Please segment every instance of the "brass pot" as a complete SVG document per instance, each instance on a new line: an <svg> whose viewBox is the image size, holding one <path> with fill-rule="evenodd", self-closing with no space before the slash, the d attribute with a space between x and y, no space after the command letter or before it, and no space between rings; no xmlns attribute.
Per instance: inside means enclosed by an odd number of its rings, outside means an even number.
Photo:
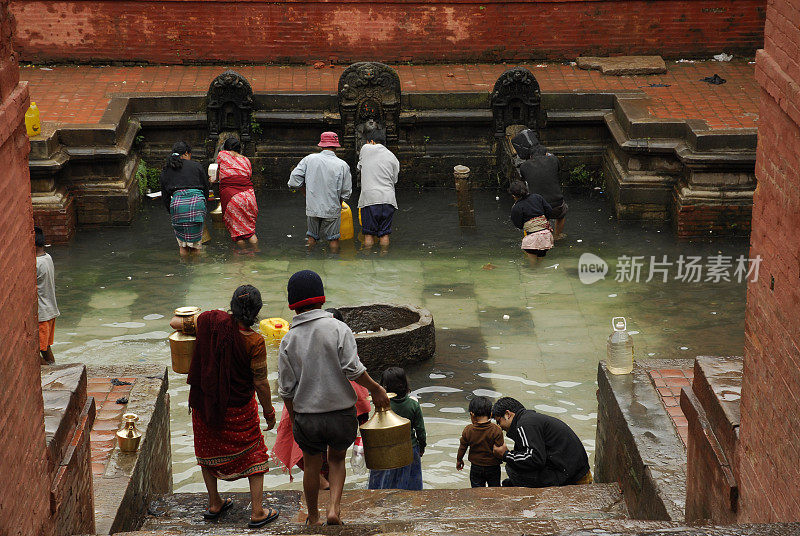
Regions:
<svg viewBox="0 0 800 536"><path fill-rule="evenodd" d="M364 448L365 461L368 469L379 470L394 469L410 465L413 460L413 453L411 437L411 424L409 420L398 415L389 408L382 409L378 408L371 419L360 427Z"/></svg>
<svg viewBox="0 0 800 536"><path fill-rule="evenodd" d="M188 374L192 358L196 344L196 337L193 335L188 335L180 331L174 331L169 337L172 367L174 372L182 374Z"/></svg>
<svg viewBox="0 0 800 536"><path fill-rule="evenodd" d="M196 338L193 333L188 333L184 331L175 331L169 337L172 365L173 370L177 373L188 374L196 343ZM200 312L200 308L193 306L179 307L174 312L175 316L186 318L194 316Z"/></svg>
<svg viewBox="0 0 800 536"><path fill-rule="evenodd" d="M213 221L218 223L223 221L223 214L221 205L220 201L215 208L210 211L210 214Z"/></svg>
<svg viewBox="0 0 800 536"><path fill-rule="evenodd" d="M117 438L120 450L124 452L136 452L138 449L142 434L136 427L135 422L139 419L137 415L132 413L127 413L123 415L124 424L116 433Z"/></svg>

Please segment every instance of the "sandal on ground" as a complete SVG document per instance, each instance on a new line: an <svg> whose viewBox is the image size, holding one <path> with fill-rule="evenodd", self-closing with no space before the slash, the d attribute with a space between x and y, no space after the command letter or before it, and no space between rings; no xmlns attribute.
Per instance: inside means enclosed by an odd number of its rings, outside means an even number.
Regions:
<svg viewBox="0 0 800 536"><path fill-rule="evenodd" d="M203 515L205 520L215 520L219 518L223 513L231 508L234 504L234 501L230 498L226 498L221 508L218 512L211 512L210 510L206 510Z"/></svg>
<svg viewBox="0 0 800 536"><path fill-rule="evenodd" d="M278 518L280 513L279 509L267 508L268 514L263 520L255 521L251 520L248 524L248 528L254 529L262 527Z"/></svg>

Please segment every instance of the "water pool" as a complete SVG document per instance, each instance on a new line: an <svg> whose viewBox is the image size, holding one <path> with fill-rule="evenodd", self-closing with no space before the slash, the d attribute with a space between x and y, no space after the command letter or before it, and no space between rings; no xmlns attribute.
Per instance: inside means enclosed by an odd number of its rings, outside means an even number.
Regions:
<svg viewBox="0 0 800 536"><path fill-rule="evenodd" d="M468 422L467 404L472 395L515 396L527 406L563 419L576 431L593 457L596 422L596 371L598 360L603 359L612 316L626 316L634 336L636 356L663 358L742 354L746 284L734 281L678 280L677 264L670 266L666 284L658 273L647 283L649 256L676 263L680 257L747 256L746 240L722 240L711 243L677 243L666 223L616 222L603 196L571 198L565 238L533 269L518 248L519 234L507 220L512 200L504 193L481 191L475 194L476 230L459 230L454 191L401 192L389 254L359 251L353 243L344 243L340 255L331 256L321 249L308 253L304 246L305 220L302 196L269 191L259 194L258 253L236 253L223 229L211 229L214 239L200 258L180 261L167 214L159 200L147 200L141 215L132 226L81 231L69 246L50 247L56 268L57 297L62 316L58 319L54 351L57 361L93 364L154 363L169 365L168 318L175 306L226 307L234 288L248 282L260 288L265 302L262 316L292 317L286 303L286 282L293 271L307 268L321 273L330 307L376 301L410 303L428 308L434 314L437 338L436 358L408 370L411 385L422 406L428 433L428 448L422 461L425 487L468 487L468 471L455 472L455 455L461 430ZM202 477L194 460L185 376L170 373L172 454L175 491L203 491ZM595 254L610 264L607 277L590 285L580 282L577 262L583 252ZM615 281L615 266L620 255L645 257L640 281ZM266 477L266 487L300 488L300 483L274 467ZM365 476L348 475L348 487L365 487ZM222 489L247 490L245 481L222 484ZM269 348L269 366L275 379L276 352ZM268 447L274 443L275 431L265 433Z"/></svg>

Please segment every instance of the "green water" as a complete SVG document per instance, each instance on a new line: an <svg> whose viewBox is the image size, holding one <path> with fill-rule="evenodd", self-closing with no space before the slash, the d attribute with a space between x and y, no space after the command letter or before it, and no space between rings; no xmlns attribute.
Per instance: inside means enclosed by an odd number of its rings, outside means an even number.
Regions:
<svg viewBox="0 0 800 536"><path fill-rule="evenodd" d="M353 243L345 243L338 257L321 250L307 253L304 246L305 221L302 197L280 191L260 194L258 231L260 252L236 254L224 230L212 229L213 239L202 257L189 262L180 261L167 214L160 202L149 201L133 226L81 231L70 245L50 248L56 267L57 298L62 315L58 320L54 350L57 361L93 364L136 363L169 364L168 318L175 306L226 307L233 289L246 282L259 287L265 301L262 316L292 317L286 305L286 280L296 269L315 269L323 278L329 307L379 301L417 304L432 311L437 329L437 357L407 371L413 388L423 408L428 434L428 448L423 459L423 476L426 487L468 487L468 471L455 472L455 455L461 430L468 423L467 404L472 395L515 396L527 406L557 416L574 428L593 457L596 423L596 371L598 360L604 359L612 316L625 316L634 335L636 356L691 358L696 355L730 355L743 353L744 283L685 282L673 279L678 270L673 266L667 284L658 278L646 284L647 263L640 282L615 282L614 266L619 255L666 256L673 262L680 256L747 255L747 242L677 243L666 224L616 223L603 196L571 198L565 238L533 269L519 249L520 233L509 224L510 199L504 193L476 192L476 231L459 230L453 191L401 192L389 255L359 251ZM200 471L194 461L185 376L170 373L174 490L204 491ZM612 264L606 279L585 285L578 278L578 257L588 251ZM299 479L290 484L288 476L275 467L266 477L267 487L299 487ZM246 490L246 481L224 483L222 489ZM365 486L365 477L348 475L348 486ZM269 366L275 379L276 354L270 349ZM268 448L275 442L275 432L265 433Z"/></svg>

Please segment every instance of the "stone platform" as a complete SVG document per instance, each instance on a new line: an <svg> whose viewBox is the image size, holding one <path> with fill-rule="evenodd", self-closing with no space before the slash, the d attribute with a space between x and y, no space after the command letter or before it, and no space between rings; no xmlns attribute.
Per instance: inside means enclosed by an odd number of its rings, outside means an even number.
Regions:
<svg viewBox="0 0 800 536"><path fill-rule="evenodd" d="M281 534L313 533L323 531L348 534L401 533L517 534L538 533L543 530L553 531L570 525L593 528L603 521L627 519L627 512L618 487L614 484L538 489L510 488L406 491L396 490L374 490L346 491L343 496L342 517L346 524L343 528L327 527L308 528L303 525L305 509L300 491L265 491L265 503L280 508L281 517L264 531ZM249 493L230 493L222 495L232 497L237 505L215 524L202 520L202 513L207 506L205 494L175 494L160 501L150 509L161 514L149 516L141 529L161 533L190 534L210 532L217 534L242 534L249 518ZM320 501L324 505L328 493L322 492Z"/></svg>
<svg viewBox="0 0 800 536"><path fill-rule="evenodd" d="M665 74L614 77L564 64L522 64L534 74L542 90L540 127L543 142L560 157L564 174L581 164L604 169L606 187L619 219L673 219L678 237L748 234L754 181L758 91L753 66L747 61L729 62L669 63ZM43 134L32 139L30 161L35 217L55 241L68 241L77 226L128 224L135 216L140 197L135 172L141 156L151 167L159 167L176 139L203 148L208 130L204 96L211 80L224 69L219 66L188 66L108 67L81 66L25 67L20 71L42 113ZM403 167L401 186L451 186L453 164L470 166L474 185L495 187L508 179L498 176L500 152L494 130L490 93L498 77L510 66L502 64L394 65L402 90L396 151ZM336 89L344 65L315 69L311 66L258 65L235 67L253 85L253 140L245 152L252 158L256 188L283 187L289 172L301 157L314 149L320 130L339 130L343 119L337 106ZM728 83L714 86L699 79L718 74ZM206 155L198 149L194 157L202 161Z"/></svg>
<svg viewBox="0 0 800 536"><path fill-rule="evenodd" d="M90 434L96 532L102 534L138 529L151 501L171 491L172 485L168 382L165 368L156 365L136 366L89 367L88 372L88 394L97 403L97 416ZM118 447L115 434L121 425L123 413L134 413L140 416L136 426L143 434L138 451L134 453L121 452Z"/></svg>

